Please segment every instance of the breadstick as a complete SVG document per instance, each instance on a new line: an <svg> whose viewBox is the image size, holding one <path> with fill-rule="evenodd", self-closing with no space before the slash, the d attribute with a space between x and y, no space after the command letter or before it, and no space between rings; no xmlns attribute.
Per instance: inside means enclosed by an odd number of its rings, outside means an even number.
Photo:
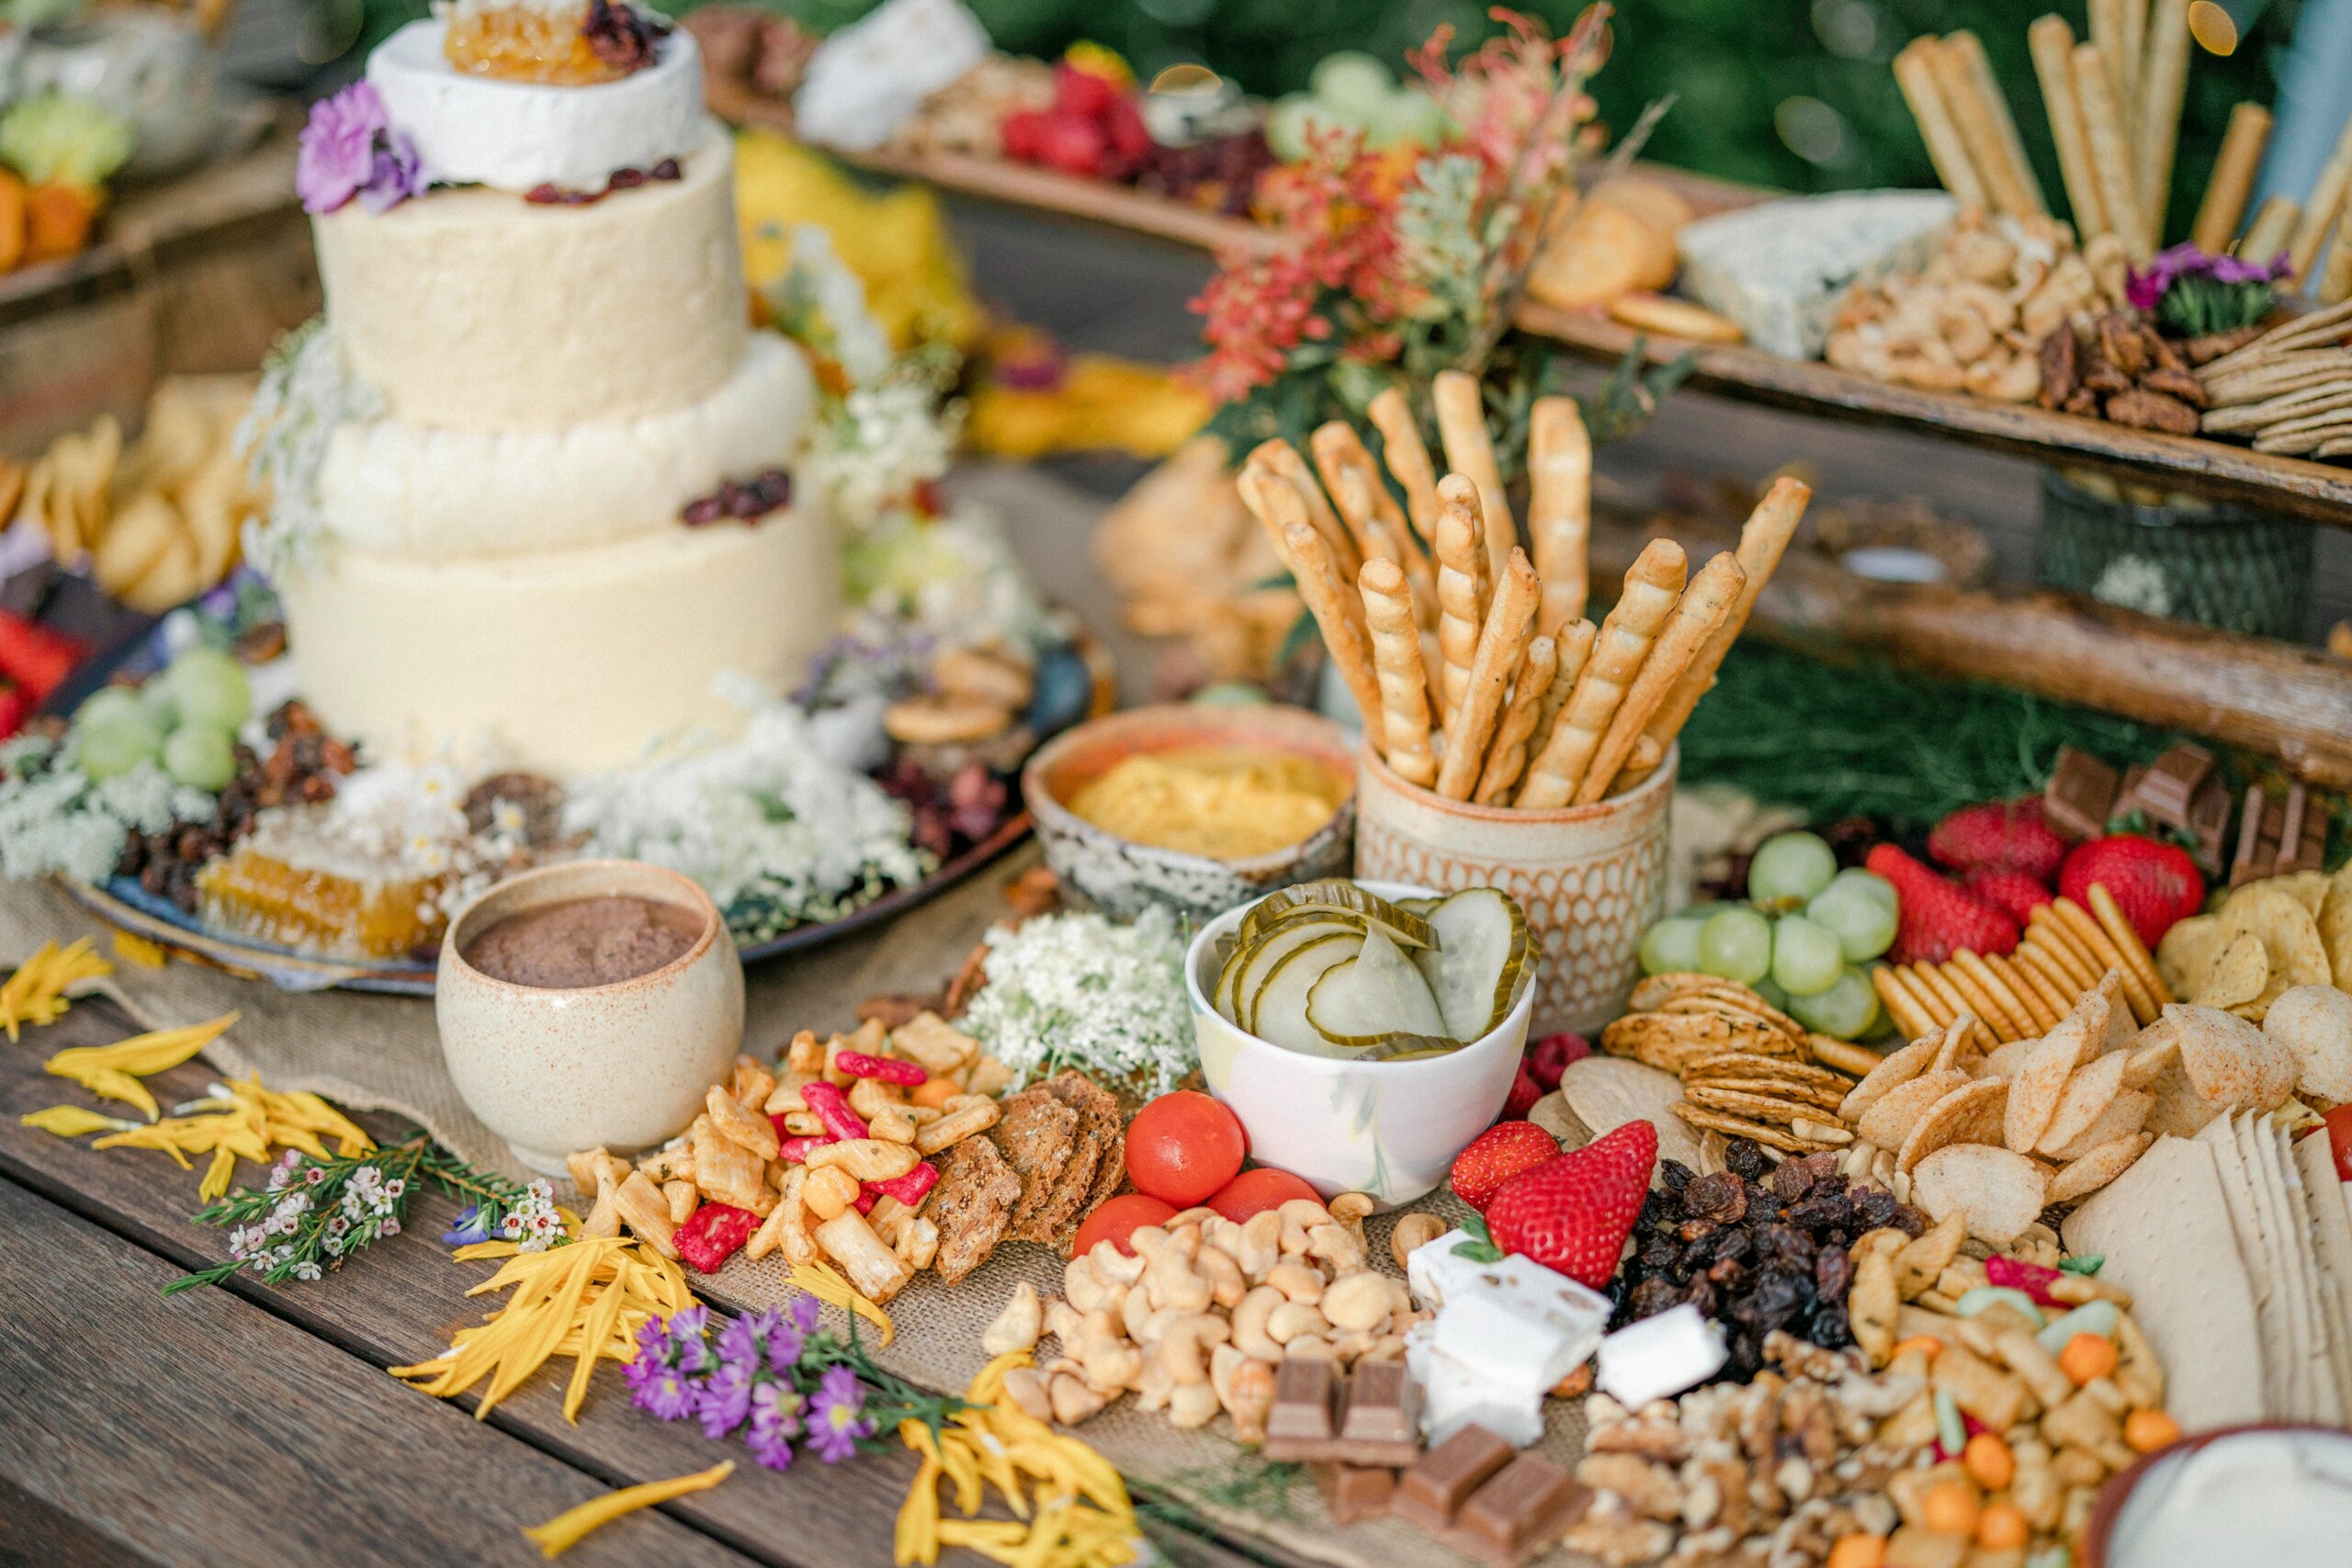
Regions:
<svg viewBox="0 0 2352 1568"><path fill-rule="evenodd" d="M2323 304L2340 303L2352 297L2352 201L2346 201L2328 256L2328 265L2316 295Z"/></svg>
<svg viewBox="0 0 2352 1568"><path fill-rule="evenodd" d="M2089 41L2099 49L2110 100L2117 109L2118 123L2129 145L2136 132L2139 98L2136 68L2138 58L2128 46L2126 11L2132 4L2144 4L2146 0L2087 0L2087 26Z"/></svg>
<svg viewBox="0 0 2352 1568"><path fill-rule="evenodd" d="M2075 39L2071 28L2063 17L2050 14L2040 18L2028 28L2029 43L2079 243L2085 243L2109 229L2072 77L2070 61Z"/></svg>
<svg viewBox="0 0 2352 1568"><path fill-rule="evenodd" d="M1485 545L1476 489L1466 478L1450 473L1440 485L1441 509L1435 538L1435 586L1439 615L1437 629L1442 665L1439 688L1443 711L1442 717L1451 746L1456 714L1468 684L1470 669L1487 607L1481 585Z"/></svg>
<svg viewBox="0 0 2352 1568"><path fill-rule="evenodd" d="M2346 198L2347 185L2352 185L2352 116L2348 118L2314 185L2289 249L2295 280L2306 277L2335 223Z"/></svg>
<svg viewBox="0 0 2352 1568"><path fill-rule="evenodd" d="M1310 438L1316 474L1364 563L1382 558L1403 564L1377 515L1377 502L1361 485L1351 481L1347 455L1326 433L1335 429L1352 437L1352 431L1342 423L1334 422L1317 429Z"/></svg>
<svg viewBox="0 0 2352 1568"><path fill-rule="evenodd" d="M1427 559L1411 536L1401 509L1380 479L1377 467L1352 426L1334 420L1318 428L1309 439L1316 468L1345 524L1360 537L1360 547L1367 560L1377 558L1395 560L1402 567L1412 592L1417 620L1434 621L1434 581Z"/></svg>
<svg viewBox="0 0 2352 1568"><path fill-rule="evenodd" d="M1538 398L1531 412L1527 460L1531 488L1529 526L1535 565L1544 584L1538 632L1552 636L1582 615L1589 590L1589 544L1592 457L1591 441L1574 399L1563 397Z"/></svg>
<svg viewBox="0 0 2352 1568"><path fill-rule="evenodd" d="M1342 581L1351 583L1362 564L1362 551L1338 516L1312 472L1295 449L1285 440L1272 438L1254 448L1247 460L1291 485L1298 494L1309 524L1326 540Z"/></svg>
<svg viewBox="0 0 2352 1568"><path fill-rule="evenodd" d="M2189 61L2190 36L2188 18L2189 0L2154 0L2153 13L2148 15L2145 52L2133 55L2144 67L2136 82L2137 107L2135 118L2136 183L2142 201L2146 243L2152 250L2161 248ZM2145 0L2134 0L2135 8Z"/></svg>
<svg viewBox="0 0 2352 1568"><path fill-rule="evenodd" d="M1440 795L1467 801L1479 777L1502 710L1507 684L1525 653L1540 596L1540 581L1524 553L1514 546L1498 576L1492 604L1479 637L1466 693L1447 735L1447 748L1435 788Z"/></svg>
<svg viewBox="0 0 2352 1568"><path fill-rule="evenodd" d="M2098 177L2103 208L2111 231L2122 242L2127 254L2136 265L2146 265L2154 252L2146 247L2130 149L2115 102L2106 63L2097 44L2083 43L2074 49L2071 64L2076 96L2085 124L2093 166Z"/></svg>
<svg viewBox="0 0 2352 1568"><path fill-rule="evenodd" d="M2135 132L2144 133L2146 128L2145 108L2149 96L2150 64L2149 57L2152 0L2123 0L2121 44L2125 95L2134 107L2133 118Z"/></svg>
<svg viewBox="0 0 2352 1568"><path fill-rule="evenodd" d="M1526 742L1525 756L1531 760L1541 753L1550 739L1554 728L1588 661L1599 632L1591 621L1580 618L1560 630L1554 638L1557 646L1556 665L1552 682L1541 704L1537 721ZM1521 780L1527 769L1522 762Z"/></svg>
<svg viewBox="0 0 2352 1568"><path fill-rule="evenodd" d="M1386 470L1405 489L1407 508L1411 524L1425 546L1433 546L1440 507L1436 490L1437 475L1405 393L1393 387L1375 396L1368 406L1367 414L1382 436Z"/></svg>
<svg viewBox="0 0 2352 1568"><path fill-rule="evenodd" d="M1986 208L1987 192L1938 84L1935 61L1941 49L1940 40L1931 35L1916 39L1894 57L1893 67L1900 91L1913 115L1940 182L1962 207Z"/></svg>
<svg viewBox="0 0 2352 1568"><path fill-rule="evenodd" d="M1678 600L1685 581L1687 562L1681 547L1670 539L1651 539L1626 574L1623 592L1602 624L1592 653L1544 747L1531 765L1518 804L1526 808L1557 808L1572 800L1621 701Z"/></svg>
<svg viewBox="0 0 2352 1568"><path fill-rule="evenodd" d="M1459 371L1443 371L1432 378L1431 393L1449 469L1470 479L1477 487L1491 575L1498 580L1510 552L1516 546L1517 532L1485 421L1481 389L1476 378Z"/></svg>
<svg viewBox="0 0 2352 1568"><path fill-rule="evenodd" d="M2014 216L2047 215L2047 206L2004 95L1976 33L1963 28L1945 36L1938 64L1946 101L1963 134L1986 151L1974 160L1998 206Z"/></svg>
<svg viewBox="0 0 2352 1568"><path fill-rule="evenodd" d="M1574 799L1577 805L1591 804L1602 798L1660 705L1734 611L1741 596L1746 576L1735 555L1727 551L1714 556L1691 580L1611 718Z"/></svg>
<svg viewBox="0 0 2352 1568"><path fill-rule="evenodd" d="M1427 674L1408 582L1400 568L1393 561L1378 559L1367 562L1358 580L1380 694L1382 724L1375 739L1391 769L1408 782L1426 788L1435 781L1438 765L1431 747Z"/></svg>
<svg viewBox="0 0 2352 1568"><path fill-rule="evenodd" d="M1532 734L1557 670L1557 642L1548 635L1537 635L1527 644L1526 652L1512 680L1512 688L1471 798L1478 805L1501 804L1523 771L1529 737Z"/></svg>
<svg viewBox="0 0 2352 1568"><path fill-rule="evenodd" d="M1369 649L1359 596L1349 592L1340 579L1327 543L1310 525L1294 521L1283 530L1290 552L1298 564L1297 588L1321 629L1326 647L1360 710L1366 735L1385 734L1380 688Z"/></svg>
<svg viewBox="0 0 2352 1568"><path fill-rule="evenodd" d="M2267 264L2287 250L2302 214L2299 204L2282 193L2270 196L2259 208L2241 241L2237 254L2242 259Z"/></svg>
<svg viewBox="0 0 2352 1568"><path fill-rule="evenodd" d="M2238 232L2274 121L2270 110L2259 104L2244 101L2233 107L2223 141L2195 219L2190 237L2191 243L2212 255L2225 254Z"/></svg>
<svg viewBox="0 0 2352 1568"><path fill-rule="evenodd" d="M1234 481L1238 494L1250 513L1260 523L1283 569L1295 580L1300 570L1292 556L1283 532L1291 520L1305 521L1305 505L1293 495L1288 502L1281 498L1292 488L1260 464L1247 461Z"/></svg>
<svg viewBox="0 0 2352 1568"><path fill-rule="evenodd" d="M1792 477L1778 477L1744 525L1736 558L1745 577L1731 614L1715 631L1651 717L1645 731L1663 750L1676 739L1697 705L1712 686L1720 665L1745 626L1762 590L1771 579L1809 504L1811 488Z"/></svg>

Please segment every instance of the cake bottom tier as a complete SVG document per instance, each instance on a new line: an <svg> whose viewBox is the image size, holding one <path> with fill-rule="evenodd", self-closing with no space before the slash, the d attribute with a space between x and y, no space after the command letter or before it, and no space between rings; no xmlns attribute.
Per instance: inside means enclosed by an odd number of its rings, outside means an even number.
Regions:
<svg viewBox="0 0 2352 1568"><path fill-rule="evenodd" d="M686 729L739 730L742 716L714 691L719 675L737 672L781 693L797 683L809 657L834 631L838 612L837 547L820 513L791 510L759 523L676 528L579 549L467 559L407 558L340 547L281 583L300 692L333 732L363 742L376 758L420 761L441 755L566 777L623 764Z"/></svg>

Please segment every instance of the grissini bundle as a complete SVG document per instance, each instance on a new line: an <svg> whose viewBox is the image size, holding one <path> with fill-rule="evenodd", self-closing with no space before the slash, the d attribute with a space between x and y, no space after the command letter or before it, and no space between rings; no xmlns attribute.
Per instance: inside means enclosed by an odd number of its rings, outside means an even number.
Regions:
<svg viewBox="0 0 2352 1568"><path fill-rule="evenodd" d="M1529 525L1534 565L1544 584L1538 619L1538 631L1553 636L1583 615L1587 595L1592 453L1589 434L1572 398L1538 398L1531 411L1527 465L1530 483Z"/></svg>
<svg viewBox="0 0 2352 1568"><path fill-rule="evenodd" d="M2072 72L2073 31L2064 18L2052 14L2040 18L2028 28L2029 46L2061 167L2062 177L2080 243L2111 231Z"/></svg>
<svg viewBox="0 0 2352 1568"><path fill-rule="evenodd" d="M1444 725L1451 730L1468 685L1469 672L1487 611L1484 585L1484 530L1476 486L1461 475L1448 475L1439 487L1440 507L1434 541L1438 613L1437 637L1442 661L1438 688L1442 702Z"/></svg>
<svg viewBox="0 0 2352 1568"><path fill-rule="evenodd" d="M1450 798L1466 801L1476 785L1502 710L1510 679L1522 661L1540 595L1540 582L1524 552L1514 546L1498 579L1470 671L1468 686L1448 734L1448 749L1439 773L1436 792Z"/></svg>
<svg viewBox="0 0 2352 1568"><path fill-rule="evenodd" d="M1396 562L1369 561L1358 579L1380 694L1380 748L1399 777L1426 788L1437 782L1437 764L1431 743L1432 722L1428 701L1429 683L1420 640L1405 575Z"/></svg>
<svg viewBox="0 0 2352 1568"><path fill-rule="evenodd" d="M1528 742L1539 721L1557 670L1559 643L1550 635L1538 635L1529 641L1520 666L1512 677L1510 696L1500 719L1471 799L1478 805L1491 805L1504 798L1523 772Z"/></svg>
<svg viewBox="0 0 2352 1568"><path fill-rule="evenodd" d="M1684 551L1670 539L1654 539L1647 544L1625 576L1623 593L1602 623L1594 649L1544 750L1532 761L1519 803L1533 809L1566 806L1574 798L1620 702L1635 677L1680 594L1687 575Z"/></svg>
<svg viewBox="0 0 2352 1568"><path fill-rule="evenodd" d="M1413 595L1417 625L1435 624L1434 580L1428 560L1414 542L1402 508L1380 479L1377 466L1352 426L1335 420L1317 428L1309 440L1316 468L1342 519L1352 532L1374 543L1363 549L1365 558L1388 558L1402 567Z"/></svg>
<svg viewBox="0 0 2352 1568"><path fill-rule="evenodd" d="M1740 596L1746 577L1736 556L1727 552L1717 555L1690 581L1609 724L1573 800L1579 806L1599 801L1629 758L1653 716L1676 682L1687 672L1709 639L1725 624Z"/></svg>
<svg viewBox="0 0 2352 1568"><path fill-rule="evenodd" d="M1483 395L1477 378L1455 370L1436 374L1431 384L1432 401L1449 468L1475 482L1482 512L1490 578L1499 578L1510 549L1516 546L1517 532L1484 418Z"/></svg>
<svg viewBox="0 0 2352 1568"><path fill-rule="evenodd" d="M1898 86L1917 125L1940 183L1964 207L1989 208L1986 186L1970 155L1970 151L1946 103L1938 79L1937 62L1941 40L1930 35L1915 39L1895 55L1893 65Z"/></svg>

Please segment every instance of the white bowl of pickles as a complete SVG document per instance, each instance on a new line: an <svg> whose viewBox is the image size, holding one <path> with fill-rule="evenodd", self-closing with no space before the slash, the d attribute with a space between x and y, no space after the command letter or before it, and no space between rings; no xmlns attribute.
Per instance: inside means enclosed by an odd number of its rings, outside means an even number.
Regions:
<svg viewBox="0 0 2352 1568"><path fill-rule="evenodd" d="M1408 1201L1437 1187L1460 1150L1495 1120L1508 1096L1529 1032L1533 951L1523 912L1509 895L1487 887L1443 895L1405 884L1326 880L1288 887L1220 916L1197 933L1187 953L1186 980L1203 1068L1210 1091L1235 1110L1249 1136L1252 1159L1299 1175L1325 1194L1360 1190L1388 1205Z"/></svg>

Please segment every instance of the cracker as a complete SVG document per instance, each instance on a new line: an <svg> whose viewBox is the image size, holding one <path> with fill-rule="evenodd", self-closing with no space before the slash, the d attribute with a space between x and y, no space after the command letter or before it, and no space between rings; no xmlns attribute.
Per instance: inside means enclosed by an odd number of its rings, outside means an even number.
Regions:
<svg viewBox="0 0 2352 1568"><path fill-rule="evenodd" d="M1962 949L1954 954L1953 964L1973 980L1988 1003L1999 1013L2010 1039L2022 1039L2040 1035L2049 1025L2040 1024L2023 999L2002 975L1996 971L1988 960L1971 950Z"/></svg>
<svg viewBox="0 0 2352 1568"><path fill-rule="evenodd" d="M2172 1000L2143 942L2103 884L2093 884L2086 893L2092 914L2124 963L2128 974L2139 979L2155 1008Z"/></svg>
<svg viewBox="0 0 2352 1568"><path fill-rule="evenodd" d="M1095 1207L1116 1193L1125 1181L1125 1119L1116 1097L1075 1069L1064 1069L1041 1086L1057 1099L1069 1105L1094 1126L1102 1145L1095 1178L1076 1217L1080 1220Z"/></svg>
<svg viewBox="0 0 2352 1568"><path fill-rule="evenodd" d="M2152 995L2113 940L2088 911L2070 898L2061 896L2046 907L2077 941L2078 945L2092 957L2094 969L2101 974L2111 968L2119 973L2133 1015L2143 1026L2154 1021L2158 1009Z"/></svg>
<svg viewBox="0 0 2352 1568"><path fill-rule="evenodd" d="M2033 1033L2039 1035L2056 1026L2067 1010L2066 1004L2053 995L2046 993L2038 976L2028 975L2005 955L1994 954L1985 956L1984 963L2012 991L2033 1021Z"/></svg>
<svg viewBox="0 0 2352 1568"><path fill-rule="evenodd" d="M1854 1086L1851 1077L1792 1058L1770 1054L1735 1051L1711 1054L1692 1058L1685 1071L1685 1077L1755 1076L1833 1092L1840 1098Z"/></svg>
<svg viewBox="0 0 2352 1568"><path fill-rule="evenodd" d="M1841 1115L1849 1124L1856 1122L1886 1094L1927 1071L1936 1054L1939 1043L1934 1038L1923 1038L1885 1055L1849 1093L1839 1107Z"/></svg>
<svg viewBox="0 0 2352 1568"><path fill-rule="evenodd" d="M2008 1245L2037 1221L2046 1201L2046 1180L2041 1168L2022 1155L1987 1144L1954 1144L1927 1156L1911 1172L1911 1201L1939 1224L1955 1213L1962 1215L1969 1235L1997 1247Z"/></svg>
<svg viewBox="0 0 2352 1568"><path fill-rule="evenodd" d="M1979 1077L2012 1077L2040 1043L2039 1037L2007 1043L1987 1055L1977 1069Z"/></svg>
<svg viewBox="0 0 2352 1568"><path fill-rule="evenodd" d="M2048 1182L2047 1201L2053 1203L2075 1201L2098 1190L2124 1173L2154 1140L2152 1134L2133 1133L2096 1145L2062 1168Z"/></svg>
<svg viewBox="0 0 2352 1568"><path fill-rule="evenodd" d="M1883 1005L1898 1028L1907 1036L1914 1038L1933 1032L1937 1027L1936 1020L1916 994L1905 972L1894 965L1879 964L1871 970L1871 981Z"/></svg>
<svg viewBox="0 0 2352 1568"><path fill-rule="evenodd" d="M1629 1014L1611 1022L1602 1030L1600 1047L1612 1055L1629 1056L1662 1070L1678 1073L1691 1057L1706 1053L1739 1049L1785 1055L1792 1049L1784 1034L1769 1025L1738 1021L1713 1015Z"/></svg>
<svg viewBox="0 0 2352 1568"><path fill-rule="evenodd" d="M2064 1164L2081 1157L2098 1145L2142 1131L2154 1102L2154 1095L2144 1089L2127 1087L2120 1089L2090 1125L2070 1142L2049 1149L2050 1156Z"/></svg>
<svg viewBox="0 0 2352 1568"><path fill-rule="evenodd" d="M987 1134L1022 1180L1023 1191L1012 1219L1012 1234L1017 1237L1035 1230L1035 1220L1054 1197L1054 1190L1078 1143L1080 1117L1078 1112L1041 1088L1032 1088L1001 1100L1000 1121Z"/></svg>
<svg viewBox="0 0 2352 1568"><path fill-rule="evenodd" d="M1720 1133L1728 1137L1745 1137L1762 1145L1786 1153L1810 1153L1831 1145L1797 1137L1785 1127L1754 1121L1693 1104L1679 1100L1671 1107L1676 1115L1694 1128Z"/></svg>
<svg viewBox="0 0 2352 1568"><path fill-rule="evenodd" d="M2054 902L2035 907L2028 915L2029 940L2038 939L2044 951L2058 964L2077 992L2095 985L2105 964L2084 946L2079 936L2057 918Z"/></svg>
<svg viewBox="0 0 2352 1568"><path fill-rule="evenodd" d="M1948 1024L1939 1040L1936 1055L1930 1065L1930 1072L1958 1069L1963 1046L1968 1043L1977 1021L1973 1014L1963 1010Z"/></svg>
<svg viewBox="0 0 2352 1568"><path fill-rule="evenodd" d="M2288 1389L2290 1371L2285 1352L2284 1302L2261 1225L2250 1172L2245 1168L2233 1117L2216 1116L2196 1134L2196 1140L2207 1145L2213 1157L2246 1279L2253 1294L2265 1383L2264 1404L2267 1414L2282 1416L2292 1403Z"/></svg>
<svg viewBox="0 0 2352 1568"><path fill-rule="evenodd" d="M1964 1016L1969 1020L1965 1033L1985 1050L1990 1050L2001 1043L1982 1021L1939 965L1922 962L1911 968L1918 987L1939 1006L1942 1021L1948 1026Z"/></svg>
<svg viewBox="0 0 2352 1568"><path fill-rule="evenodd" d="M1989 1079L1969 1082L1939 1098L1916 1121L1897 1150L1897 1171L1909 1172L1927 1156L1952 1144L1996 1142L2000 1136L2004 1111L2011 1087L2002 1079Z"/></svg>
<svg viewBox="0 0 2352 1568"><path fill-rule="evenodd" d="M2030 933L2011 955L2015 967L2039 980L2046 998L2061 1009L2061 1017L2091 982L2076 979L2069 961L2062 959L2039 933Z"/></svg>
<svg viewBox="0 0 2352 1568"><path fill-rule="evenodd" d="M2021 1027L2012 1020L2007 1010L1980 982L1975 973L1962 964L1957 953L1952 961L1939 966L1939 973L1958 992L1972 1012L1993 1032L1996 1045L2024 1037L2034 1032L2029 1027Z"/></svg>
<svg viewBox="0 0 2352 1568"><path fill-rule="evenodd" d="M2053 1118L2068 1081L2079 1066L2103 1045L2109 1017L2106 997L2095 991L2085 996L2056 1030L2052 1031L2021 1063L2013 1077L2005 1119L2003 1141L2010 1150L2022 1154L2034 1148Z"/></svg>
<svg viewBox="0 0 2352 1568"><path fill-rule="evenodd" d="M983 1262L1003 1237L1023 1191L1023 1179L988 1136L964 1138L938 1158L939 1178L921 1212L939 1228L940 1241L933 1266L944 1283L954 1285Z"/></svg>
<svg viewBox="0 0 2352 1568"><path fill-rule="evenodd" d="M2301 1367L2306 1384L2305 1403L2297 1416L2329 1426L2341 1425L2343 1416L2329 1350L2330 1325L2319 1296L2320 1287L2309 1215L2286 1136L2268 1117L2247 1117L2241 1134L2257 1156L2267 1195L2278 1225L2278 1234L2289 1287L2294 1292L2290 1310L2301 1327Z"/></svg>
<svg viewBox="0 0 2352 1568"><path fill-rule="evenodd" d="M1943 1097L1973 1081L1965 1074L1954 1069L1931 1070L1891 1089L1860 1116L1853 1123L1860 1137L1883 1149L1901 1150L1913 1128Z"/></svg>
<svg viewBox="0 0 2352 1568"><path fill-rule="evenodd" d="M1808 1032L1804 1041L1808 1050L1815 1061L1852 1079L1859 1080L1875 1068L1883 1059L1878 1052L1815 1032Z"/></svg>
<svg viewBox="0 0 2352 1568"><path fill-rule="evenodd" d="M1816 1108L1805 1102L1773 1094L1708 1084L1686 1083L1682 1091L1686 1100L1702 1107L1784 1126L1797 1118L1818 1119L1815 1114Z"/></svg>
<svg viewBox="0 0 2352 1568"><path fill-rule="evenodd" d="M2055 1109L2035 1144L2036 1151L2048 1155L2076 1141L2097 1121L2121 1089L2132 1058L2127 1052L2111 1052L2095 1058L2076 1069L2067 1080Z"/></svg>

